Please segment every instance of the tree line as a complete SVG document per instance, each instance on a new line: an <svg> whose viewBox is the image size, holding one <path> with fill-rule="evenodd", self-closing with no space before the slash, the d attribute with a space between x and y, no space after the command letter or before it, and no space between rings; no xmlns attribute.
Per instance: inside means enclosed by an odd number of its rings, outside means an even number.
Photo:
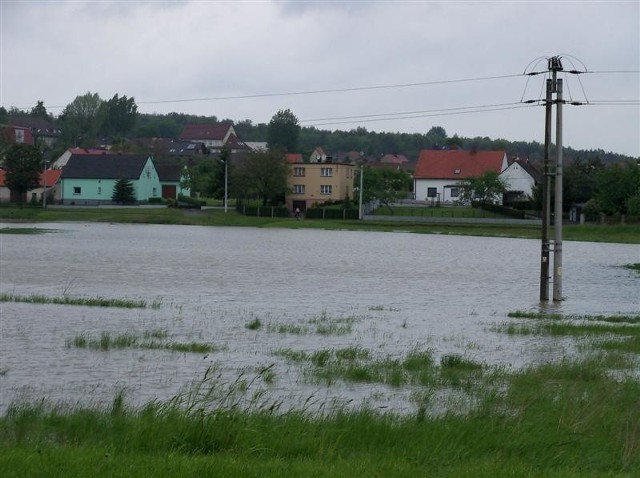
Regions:
<svg viewBox="0 0 640 478"><path fill-rule="evenodd" d="M232 123L240 140L267 142L273 154L256 155L230 174L232 182L230 191L237 197L255 193L265 202L274 201L283 196L286 182L269 174L273 170L282 175L285 170L278 160L284 152L301 152L307 158L317 145L326 151L334 153L357 151L370 160L376 160L385 153L403 154L411 161L415 161L421 149L437 149L455 146L470 150L505 150L509 156L528 158L534 164L539 163L543 156L543 144L536 142L510 141L485 137L467 138L456 135L449 136L443 127L435 126L425 133L377 133L361 127L347 131L333 131L301 126L296 116L289 109L277 111L268 124L255 124L249 119L236 122L211 116L202 116L179 113L157 114L139 114L134 98L116 94L108 100L101 99L97 93L88 92L77 97L56 117L48 113L43 102L39 101L31 110L5 109L0 107L0 124L7 123L10 117L27 116L49 120L61 130L61 136L55 146L49 149L41 145L41 149L46 158L55 159L70 146L96 147L105 139L115 149L130 149L130 140L153 137L177 138L186 124L193 123ZM609 214L640 214L640 168L637 158L600 150L576 150L566 147L562 150L567 164L564 174L564 204L587 203L591 214L602 212ZM192 191L210 197L219 197L223 194L224 174L223 161L214 158L191 167L189 180ZM378 198L387 203L411 190L411 182L404 176L376 172L372 169L368 174L372 181L365 190L378 190ZM270 163L270 168L258 168L259 161Z"/></svg>

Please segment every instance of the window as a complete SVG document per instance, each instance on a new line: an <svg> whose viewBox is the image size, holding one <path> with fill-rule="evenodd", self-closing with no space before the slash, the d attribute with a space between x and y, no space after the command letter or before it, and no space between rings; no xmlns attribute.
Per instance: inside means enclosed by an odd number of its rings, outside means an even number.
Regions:
<svg viewBox="0 0 640 478"><path fill-rule="evenodd" d="M326 195L331 195L332 193L332 185L321 185L321 194Z"/></svg>
<svg viewBox="0 0 640 478"><path fill-rule="evenodd" d="M455 187L453 188L451 188L451 197L454 198L458 197L459 195L459 188Z"/></svg>
<svg viewBox="0 0 640 478"><path fill-rule="evenodd" d="M158 188L154 187L152 189L152 197L157 197L157 189Z"/></svg>
<svg viewBox="0 0 640 478"><path fill-rule="evenodd" d="M324 177L331 177L332 175L332 168L321 168L321 176Z"/></svg>
<svg viewBox="0 0 640 478"><path fill-rule="evenodd" d="M427 190L427 197L429 198L433 198L437 197L437 188L435 187L428 187Z"/></svg>
<svg viewBox="0 0 640 478"><path fill-rule="evenodd" d="M461 173L461 170L458 168L457 167L454 171L454 175L455 173L456 175Z"/></svg>
<svg viewBox="0 0 640 478"><path fill-rule="evenodd" d="M297 184L295 184L294 187L294 193L297 194L304 194L305 192L305 185Z"/></svg>
<svg viewBox="0 0 640 478"><path fill-rule="evenodd" d="M101 195L101 188L99 185L97 189L97 194L100 195Z"/></svg>
<svg viewBox="0 0 640 478"><path fill-rule="evenodd" d="M305 175L305 168L303 167L295 167L294 170L294 176L300 177L304 177Z"/></svg>
<svg viewBox="0 0 640 478"><path fill-rule="evenodd" d="M81 187L73 187L73 194L76 195L80 195L81 193Z"/></svg>

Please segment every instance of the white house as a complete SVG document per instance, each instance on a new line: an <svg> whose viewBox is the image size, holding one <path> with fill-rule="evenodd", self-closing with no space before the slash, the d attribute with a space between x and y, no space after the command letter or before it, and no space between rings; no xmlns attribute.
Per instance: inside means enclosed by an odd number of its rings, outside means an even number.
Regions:
<svg viewBox="0 0 640 478"><path fill-rule="evenodd" d="M510 198L515 199L520 198L525 199L529 199L533 198L533 193L536 185L542 181L542 174L532 166L527 159L515 158L509 161L509 166L500 174L500 178L507 184L507 194Z"/></svg>
<svg viewBox="0 0 640 478"><path fill-rule="evenodd" d="M453 203L457 201L460 195L459 182L468 178L480 176L488 171L493 171L499 174L506 170L508 166L506 151L467 151L459 149L450 149L448 150L422 150L417 161L414 176L414 192L416 200L424 200L428 202Z"/></svg>

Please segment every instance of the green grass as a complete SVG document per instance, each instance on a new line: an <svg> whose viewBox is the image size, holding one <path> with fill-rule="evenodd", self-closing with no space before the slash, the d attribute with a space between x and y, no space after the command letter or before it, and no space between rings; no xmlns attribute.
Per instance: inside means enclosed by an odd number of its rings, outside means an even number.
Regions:
<svg viewBox="0 0 640 478"><path fill-rule="evenodd" d="M0 229L0 234L5 234L28 235L37 235L50 233L58 231L53 229L29 228L9 228L5 227Z"/></svg>
<svg viewBox="0 0 640 478"><path fill-rule="evenodd" d="M389 216L420 217L436 217L469 218L501 218L505 216L478 208L466 207L420 207L394 206L390 209L387 207L379 207L373 213L374 215Z"/></svg>
<svg viewBox="0 0 640 478"><path fill-rule="evenodd" d="M246 324L245 327L246 328L250 330L257 330L261 328L262 327L262 323L259 318L256 318Z"/></svg>
<svg viewBox="0 0 640 478"><path fill-rule="evenodd" d="M107 332L103 332L97 337L85 334L79 334L65 341L65 345L69 348L85 348L95 350L107 351L116 349L133 348L155 350L165 350L184 353L212 353L220 350L220 348L208 343L201 343L195 342L185 343L165 341L167 337L166 331L152 331L143 333L144 341L136 334L128 333L113 335Z"/></svg>
<svg viewBox="0 0 640 478"><path fill-rule="evenodd" d="M625 267L635 271L640 272L640 263L632 263L634 264L629 264L625 266Z"/></svg>
<svg viewBox="0 0 640 478"><path fill-rule="evenodd" d="M382 221L294 220L287 218L253 217L243 216L230 209L227 214L220 210L207 210L194 215L179 209L160 208L156 209L136 208L90 208L54 209L7 207L0 207L0 221L25 222L112 222L116 223L196 225L209 226L273 227L278 228L315 228L319 229L394 232L399 230L414 233L464 235L490 237L510 237L540 239L540 226L502 225L434 224L415 223L403 221ZM571 241L608 242L640 244L640 229L635 225L567 225L563 227L563 239Z"/></svg>
<svg viewBox="0 0 640 478"><path fill-rule="evenodd" d="M601 357L578 360L566 360L503 375L503 389L481 388L476 406L466 413L424 414L401 414L378 412L367 408L326 410L324 414L299 411L279 413L277 404L263 400L250 390L264 382L270 366L262 368L257 379L244 376L226 384L214 370L188 391L166 402L153 402L139 409L130 409L119 393L109 407L80 408L73 406L53 406L41 401L34 404L13 404L0 421L0 469L3 477L34 476L135 476L146 477L185 476L212 476L247 477L306 476L323 477L395 476L468 477L542 476L547 477L635 477L640 467L640 384L637 380L612 378L605 368L611 362ZM465 360L446 358L447 368L458 368ZM348 355L361 353L354 349Z"/></svg>
<svg viewBox="0 0 640 478"><path fill-rule="evenodd" d="M615 323L640 324L640 315L611 315L607 316L601 315L587 315L565 314L552 314L536 312L518 311L507 313L507 316L513 318L524 318L550 320L570 320L593 321Z"/></svg>
<svg viewBox="0 0 640 478"><path fill-rule="evenodd" d="M59 297L51 297L34 294L26 296L18 295L10 293L2 293L0 296L0 302L16 302L38 304L50 304L69 305L99 307L130 308L148 308L159 309L161 304L159 300L149 303L143 300L108 299L99 297L91 298L82 298L65 296Z"/></svg>

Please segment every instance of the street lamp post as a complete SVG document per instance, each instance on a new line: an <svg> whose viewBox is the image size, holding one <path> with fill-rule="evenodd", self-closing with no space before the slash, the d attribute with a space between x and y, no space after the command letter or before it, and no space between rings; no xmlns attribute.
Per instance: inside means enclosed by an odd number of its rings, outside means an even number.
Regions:
<svg viewBox="0 0 640 478"><path fill-rule="evenodd" d="M224 212L227 213L228 207L228 158L224 160L225 168L225 177L224 196Z"/></svg>

